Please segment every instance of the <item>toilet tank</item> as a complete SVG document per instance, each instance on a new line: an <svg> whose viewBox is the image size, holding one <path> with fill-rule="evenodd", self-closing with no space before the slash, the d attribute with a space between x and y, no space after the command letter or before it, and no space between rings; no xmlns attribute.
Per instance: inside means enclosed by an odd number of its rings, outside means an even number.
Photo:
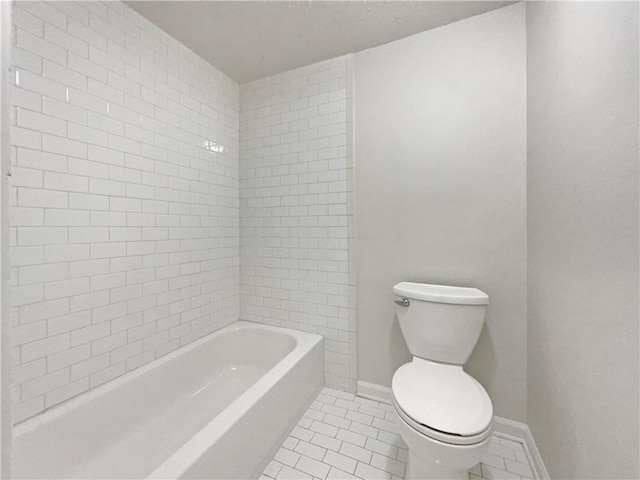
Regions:
<svg viewBox="0 0 640 480"><path fill-rule="evenodd" d="M457 365L464 365L473 351L481 332L489 299L487 294L477 289L471 288L402 282L393 286L393 292L396 296L396 311L403 336L411 354L424 359Z"/></svg>

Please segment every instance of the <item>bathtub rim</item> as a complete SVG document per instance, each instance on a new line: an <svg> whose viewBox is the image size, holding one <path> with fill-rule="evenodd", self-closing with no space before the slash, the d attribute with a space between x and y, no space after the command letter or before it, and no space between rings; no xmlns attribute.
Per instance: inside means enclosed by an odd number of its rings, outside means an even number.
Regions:
<svg viewBox="0 0 640 480"><path fill-rule="evenodd" d="M49 422L53 421L101 396L109 393L122 385L134 380L139 377L162 366L176 358L186 354L219 336L227 332L251 328L264 329L293 337L296 343L292 350L285 355L274 367L266 372L265 376L300 348L313 344L324 337L317 334L310 333L243 320L238 320L220 329L210 333L185 346L181 347L146 364L107 382L51 407L36 415L13 425L12 432L12 438L30 433Z"/></svg>
<svg viewBox="0 0 640 480"><path fill-rule="evenodd" d="M319 348L324 353L324 339L322 335L299 331L282 327L273 327L262 324L251 324L263 326L268 329L293 336L297 343L295 347L281 360L216 416L207 423L192 437L147 476L146 479L182 478L189 468L199 460L215 442L221 439L237 422L244 415L278 383L289 372L308 354L315 348ZM324 386L324 377L322 377L318 391Z"/></svg>

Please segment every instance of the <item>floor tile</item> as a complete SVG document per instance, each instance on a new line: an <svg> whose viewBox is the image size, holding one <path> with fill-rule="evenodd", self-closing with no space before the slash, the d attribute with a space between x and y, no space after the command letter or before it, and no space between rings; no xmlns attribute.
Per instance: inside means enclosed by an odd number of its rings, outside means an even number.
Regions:
<svg viewBox="0 0 640 480"><path fill-rule="evenodd" d="M309 441L313 436L314 434L315 433L311 431L306 429L299 426L296 426L291 433L290 437L291 436L304 441Z"/></svg>
<svg viewBox="0 0 640 480"><path fill-rule="evenodd" d="M342 440L356 445L362 447L365 445L367 437L363 435L350 431L345 430L341 428L336 437L337 438Z"/></svg>
<svg viewBox="0 0 640 480"><path fill-rule="evenodd" d="M330 469L330 465L324 463L309 457L302 455L295 466L297 470L307 473L315 477L325 479Z"/></svg>
<svg viewBox="0 0 640 480"><path fill-rule="evenodd" d="M384 455L381 455L377 453L374 453L370 464L375 467L383 470L395 475L404 476L406 464L402 463Z"/></svg>
<svg viewBox="0 0 640 480"><path fill-rule="evenodd" d="M321 422L315 421L311 424L310 429L312 431L323 434L330 437L335 437L338 432L338 428L332 425Z"/></svg>
<svg viewBox="0 0 640 480"><path fill-rule="evenodd" d="M494 467L481 463L482 477L489 480L519 480L522 478L518 475L499 468Z"/></svg>
<svg viewBox="0 0 640 480"><path fill-rule="evenodd" d="M324 388L285 441L263 473L261 479L289 480L296 479L323 479L332 480L349 479L372 480L376 479L403 480L408 459L407 447L398 434L396 414L391 406L329 388ZM493 434L488 451L482 463L470 469L469 480L519 480L533 478L533 473L522 443Z"/></svg>
<svg viewBox="0 0 640 480"><path fill-rule="evenodd" d="M300 454L294 452L284 448L281 448L274 457L274 461L275 460L285 465L292 467L294 467L300 457Z"/></svg>
<svg viewBox="0 0 640 480"><path fill-rule="evenodd" d="M342 441L319 433L315 433L310 441L313 444L330 450L337 451L339 450L342 444Z"/></svg>
<svg viewBox="0 0 640 480"><path fill-rule="evenodd" d="M370 479L374 480L381 479L391 479L391 474L385 471L369 465L359 462L355 473L357 477L368 480Z"/></svg>
<svg viewBox="0 0 640 480"><path fill-rule="evenodd" d="M358 462L354 459L338 453L332 451L328 451L323 460L326 463L341 470L351 473L354 473L357 463Z"/></svg>
<svg viewBox="0 0 640 480"><path fill-rule="evenodd" d="M295 450L296 445L300 442L300 440L290 436L283 442L282 446L290 450Z"/></svg>
<svg viewBox="0 0 640 480"><path fill-rule="evenodd" d="M305 480L307 479L312 480L313 478L312 476L303 472L297 470L285 465L278 474L277 478L280 480Z"/></svg>
<svg viewBox="0 0 640 480"><path fill-rule="evenodd" d="M398 451L397 447L391 445L381 441L372 439L368 437L366 442L365 447L369 450L388 457L396 458L397 452Z"/></svg>
<svg viewBox="0 0 640 480"><path fill-rule="evenodd" d="M533 473L531 467L527 464L522 463L514 461L505 458L506 470L526 477L533 477Z"/></svg>
<svg viewBox="0 0 640 480"><path fill-rule="evenodd" d="M322 421L331 425L335 426L339 428L347 429L351 426L351 421L345 418L337 416L331 414L327 414L325 418ZM502 448L507 448L506 446ZM515 459L515 453L514 456Z"/></svg>
<svg viewBox="0 0 640 480"><path fill-rule="evenodd" d="M275 478L279 471L282 469L283 465L280 463L274 460L272 460L264 471L263 475L273 478Z"/></svg>
<svg viewBox="0 0 640 480"><path fill-rule="evenodd" d="M348 473L340 470L336 468L332 467L327 477L327 480L347 480L356 479L358 478L353 475Z"/></svg>
<svg viewBox="0 0 640 480"><path fill-rule="evenodd" d="M299 441L294 450L296 452L304 456L310 457L316 460L322 460L325 455L327 451L325 448L302 441Z"/></svg>
<svg viewBox="0 0 640 480"><path fill-rule="evenodd" d="M379 429L360 423L354 420L349 427L348 430L370 437L375 439L378 438L379 433Z"/></svg>
<svg viewBox="0 0 640 480"><path fill-rule="evenodd" d="M340 448L340 453L359 461L366 463L370 463L372 455L371 451L346 442L344 442Z"/></svg>

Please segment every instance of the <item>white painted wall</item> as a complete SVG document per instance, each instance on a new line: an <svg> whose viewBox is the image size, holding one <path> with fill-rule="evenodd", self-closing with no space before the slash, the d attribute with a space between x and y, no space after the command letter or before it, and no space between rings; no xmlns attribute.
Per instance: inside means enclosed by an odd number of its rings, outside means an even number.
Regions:
<svg viewBox="0 0 640 480"><path fill-rule="evenodd" d="M639 15L637 2L532 2L527 4L528 79L528 240L529 247L528 348L528 422L552 478L639 478L639 442L638 258L639 104Z"/></svg>
<svg viewBox="0 0 640 480"><path fill-rule="evenodd" d="M490 295L486 324L478 345L466 368L488 389L497 415L525 422L526 406L526 58L524 5L518 4L355 54L355 126L358 280L358 364L360 380L389 386L395 369L410 359L395 317L391 287L400 280L477 287Z"/></svg>
<svg viewBox="0 0 640 480"><path fill-rule="evenodd" d="M356 371L355 275L350 250L353 214L349 207L349 196L353 189L353 167L351 150L351 57L341 57L241 85L240 159L241 277L241 319L323 334L325 338L325 380L327 385L349 391L355 391Z"/></svg>
<svg viewBox="0 0 640 480"><path fill-rule="evenodd" d="M18 41L14 53L18 86L13 91L13 175L11 181L11 278L14 420L19 421L137 367L238 319L239 279L238 131L239 89L235 83L120 2L16 2L13 19ZM206 141L215 141L226 146L224 154L205 149Z"/></svg>

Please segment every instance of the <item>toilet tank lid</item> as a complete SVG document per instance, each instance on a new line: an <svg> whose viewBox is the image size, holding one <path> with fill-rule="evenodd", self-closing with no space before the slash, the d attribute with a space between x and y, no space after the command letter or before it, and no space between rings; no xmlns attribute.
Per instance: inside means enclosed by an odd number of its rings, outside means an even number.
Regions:
<svg viewBox="0 0 640 480"><path fill-rule="evenodd" d="M488 295L480 290L475 288L448 286L406 282L397 283L393 288L393 293L397 295L411 299L427 301L437 303L441 303L465 305L486 305L490 302Z"/></svg>

